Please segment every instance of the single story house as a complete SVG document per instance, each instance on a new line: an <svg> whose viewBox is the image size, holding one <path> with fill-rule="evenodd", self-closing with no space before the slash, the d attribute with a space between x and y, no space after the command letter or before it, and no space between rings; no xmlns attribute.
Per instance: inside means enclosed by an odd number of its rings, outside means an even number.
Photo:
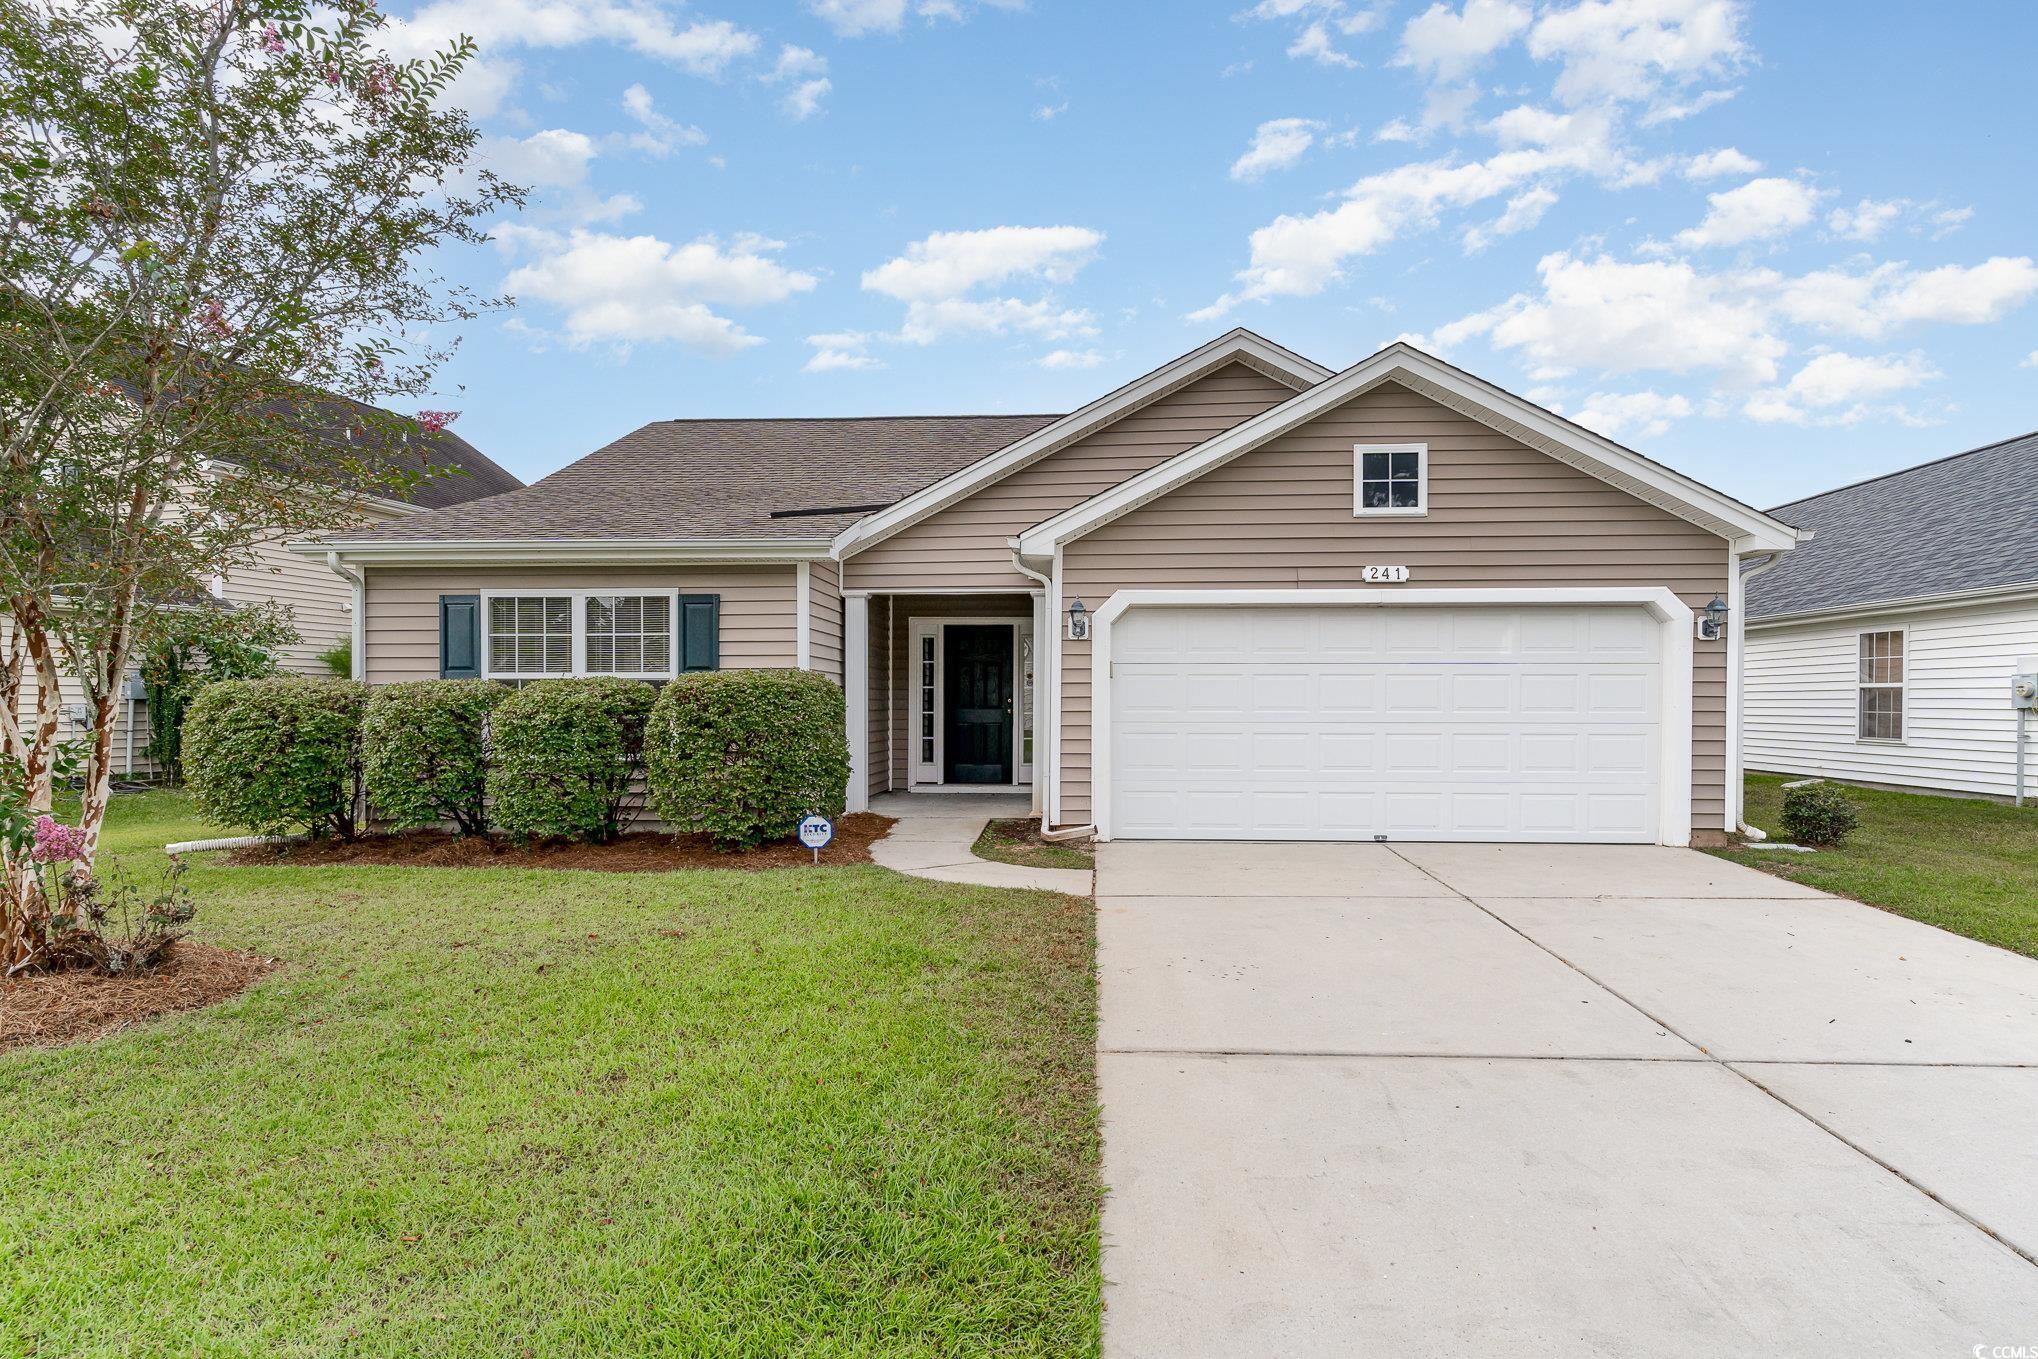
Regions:
<svg viewBox="0 0 2038 1359"><path fill-rule="evenodd" d="M282 534L256 545L251 564L208 582L212 603L229 607L268 601L289 606L300 641L284 650L278 660L285 671L313 676L328 673L319 656L353 634L353 590L321 562L290 551ZM427 474L400 498L360 497L359 512L364 525L372 526L520 488L523 483L451 430L394 435L404 441L400 452L386 461ZM309 409L318 417L311 428L321 446L330 450L336 474L342 457L358 456L368 439L389 439L387 414L339 396L325 396ZM114 731L115 778L149 780L164 772L148 752L152 737L147 710L133 677ZM67 739L90 726L82 691L67 674L63 682L60 734ZM36 680L31 670L24 678L22 701L24 712L34 705ZM199 475L219 476L226 466L207 463ZM0 613L0 645L6 642L7 619Z"/></svg>
<svg viewBox="0 0 2038 1359"><path fill-rule="evenodd" d="M666 675L713 666L798 666L836 677L845 687L853 810L878 792L990 786L1026 788L1052 828L1093 826L1100 838L1429 839L1682 843L1739 823L1735 655L1741 559L1792 549L1792 527L1400 342L1337 374L1250 332L1236 329L1067 414L837 419L677 420L649 424L529 487L297 548L332 561L362 599L355 662L371 684L438 676Z"/></svg>
<svg viewBox="0 0 2038 1359"><path fill-rule="evenodd" d="M2038 433L2032 433L1847 486L1776 508L1770 513L1815 532L1815 539L1748 582L1747 763L1753 769L1832 777L1858 783L2002 797L2013 794L2018 725L2009 694L2021 658L2038 657ZM2038 750L2026 755L2038 772Z"/></svg>

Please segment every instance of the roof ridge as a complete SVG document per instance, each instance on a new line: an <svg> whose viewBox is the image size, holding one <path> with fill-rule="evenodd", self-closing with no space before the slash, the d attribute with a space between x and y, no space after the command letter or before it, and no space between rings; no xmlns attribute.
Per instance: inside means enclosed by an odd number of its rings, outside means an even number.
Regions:
<svg viewBox="0 0 2038 1359"><path fill-rule="evenodd" d="M1991 451L2012 444L2038 437L2038 430L2033 430L1886 472L1847 483L1774 506L1767 512L1773 514L1789 508L1945 463L1961 458Z"/></svg>
<svg viewBox="0 0 2038 1359"><path fill-rule="evenodd" d="M707 417L675 417L655 422L670 424L826 422L835 423L951 419L1057 419L1066 413L1048 412L1024 412L1002 413L980 412L976 413L903 415L823 416Z"/></svg>

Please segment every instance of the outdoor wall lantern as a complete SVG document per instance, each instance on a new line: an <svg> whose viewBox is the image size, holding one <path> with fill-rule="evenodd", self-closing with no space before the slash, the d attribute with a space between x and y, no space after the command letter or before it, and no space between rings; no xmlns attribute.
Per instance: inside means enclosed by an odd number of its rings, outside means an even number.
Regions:
<svg viewBox="0 0 2038 1359"><path fill-rule="evenodd" d="M1705 607L1697 622L1697 636L1699 640L1716 641L1724 636L1729 613L1729 606L1723 598L1716 594L1712 601Z"/></svg>
<svg viewBox="0 0 2038 1359"><path fill-rule="evenodd" d="M1088 640L1090 633L1090 620L1088 612L1079 597L1072 600L1067 611L1067 630L1066 635L1069 640L1081 641Z"/></svg>

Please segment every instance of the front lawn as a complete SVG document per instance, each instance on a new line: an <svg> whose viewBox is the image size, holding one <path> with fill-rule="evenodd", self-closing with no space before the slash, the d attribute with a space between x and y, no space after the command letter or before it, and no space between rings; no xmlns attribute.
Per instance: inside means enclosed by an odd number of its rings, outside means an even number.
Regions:
<svg viewBox="0 0 2038 1359"><path fill-rule="evenodd" d="M2024 954L2038 958L2038 808L2018 809L1991 802L1845 787L1860 810L1861 824L1842 847L1805 854L1782 851L1718 850L1723 857ZM1747 820L1779 839L1783 776L1749 775L1746 784Z"/></svg>
<svg viewBox="0 0 2038 1359"><path fill-rule="evenodd" d="M1088 871L1095 867L1094 853L1086 844L1080 846L1049 841L1041 838L1038 820L1033 818L1002 818L989 821L972 848L973 855L982 859L1027 867Z"/></svg>
<svg viewBox="0 0 2038 1359"><path fill-rule="evenodd" d="M1097 1148L1091 915L1085 900L936 884L869 867L623 874L495 869L232 867L204 858L192 865L203 939L282 957L283 969L225 1006L170 1017L100 1042L0 1055L0 1353L460 1356L1090 1354L1098 1346ZM122 849L205 832L171 794L118 803Z"/></svg>

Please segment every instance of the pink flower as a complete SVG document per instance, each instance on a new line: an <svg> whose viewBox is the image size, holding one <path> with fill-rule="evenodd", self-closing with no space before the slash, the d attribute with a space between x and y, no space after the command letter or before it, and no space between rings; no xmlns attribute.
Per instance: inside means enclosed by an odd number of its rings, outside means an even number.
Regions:
<svg viewBox="0 0 2038 1359"><path fill-rule="evenodd" d="M232 335L232 328L225 319L221 303L214 299L207 302L201 312L200 324L211 333L222 338Z"/></svg>
<svg viewBox="0 0 2038 1359"><path fill-rule="evenodd" d="M416 418L421 427L428 433L437 433L442 431L459 417L460 411L421 410L417 413Z"/></svg>
<svg viewBox="0 0 2038 1359"><path fill-rule="evenodd" d="M263 51L271 55L283 55L286 51L286 45L275 24L265 24L260 44Z"/></svg>
<svg viewBox="0 0 2038 1359"><path fill-rule="evenodd" d="M329 64L324 68L323 78L330 87L338 88L342 82L342 73L337 67Z"/></svg>
<svg viewBox="0 0 2038 1359"><path fill-rule="evenodd" d="M32 859L37 863L45 864L75 860L81 856L85 843L85 835L82 829L63 825L45 813L36 820L33 831Z"/></svg>

